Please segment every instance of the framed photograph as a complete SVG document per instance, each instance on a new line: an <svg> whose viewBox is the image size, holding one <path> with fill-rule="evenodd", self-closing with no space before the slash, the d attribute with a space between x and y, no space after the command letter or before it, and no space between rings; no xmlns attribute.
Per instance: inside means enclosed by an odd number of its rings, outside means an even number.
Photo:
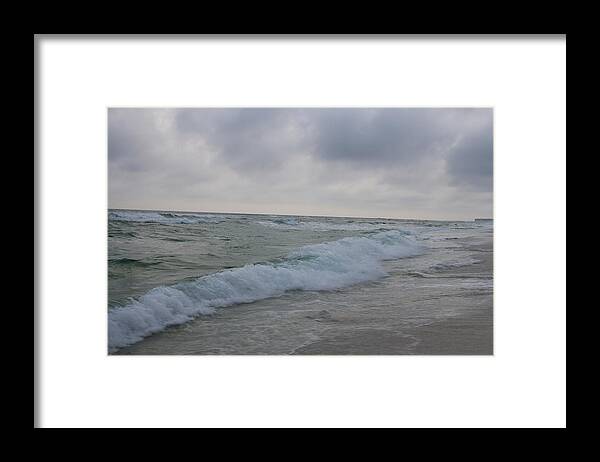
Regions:
<svg viewBox="0 0 600 462"><path fill-rule="evenodd" d="M200 36L35 36L35 279L35 427L378 427L411 428L566 427L566 36Z"/></svg>

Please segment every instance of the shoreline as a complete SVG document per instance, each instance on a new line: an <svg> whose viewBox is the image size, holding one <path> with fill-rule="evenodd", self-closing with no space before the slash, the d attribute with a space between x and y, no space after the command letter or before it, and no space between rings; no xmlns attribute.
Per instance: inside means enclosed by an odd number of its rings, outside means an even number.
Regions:
<svg viewBox="0 0 600 462"><path fill-rule="evenodd" d="M424 324L395 331L387 329L367 329L355 331L350 337L340 336L314 342L297 348L292 354L323 355L475 355L493 355L493 298L491 303L474 307L458 315L432 321ZM491 240L478 245L471 245L468 250L477 254L480 262L473 265L445 270L427 278L440 279L464 275L487 278L486 273L493 279L493 243ZM480 271L476 276L473 273L474 266ZM467 296L482 297L478 293Z"/></svg>
<svg viewBox="0 0 600 462"><path fill-rule="evenodd" d="M452 241L458 254L476 259L476 263L465 266L440 269L423 276L410 271L410 258L390 261L391 271L387 278L334 291L316 292L291 292L282 296L229 307L209 316L201 316L185 324L168 328L131 345L109 354L116 355L493 355L493 234L476 237L467 237ZM429 258L438 258L433 252Z"/></svg>

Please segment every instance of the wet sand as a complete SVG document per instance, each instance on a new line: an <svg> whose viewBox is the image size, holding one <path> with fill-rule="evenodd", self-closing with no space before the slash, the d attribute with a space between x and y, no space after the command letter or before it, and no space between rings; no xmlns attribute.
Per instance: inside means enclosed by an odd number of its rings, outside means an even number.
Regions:
<svg viewBox="0 0 600 462"><path fill-rule="evenodd" d="M492 295L473 293L464 296L472 299L483 298L483 303L466 303L466 297L462 314L431 322L398 331L382 329L354 329L351 334L333 336L296 349L293 354L338 355L342 354L359 355L403 355L407 354L424 355L493 355L493 318ZM471 243L465 239L461 243L480 260L477 264L464 267L448 269L437 273L430 279L459 279L466 276L472 277L491 278L493 271L493 256L491 240L480 243ZM444 303L444 297L438 297L440 305Z"/></svg>
<svg viewBox="0 0 600 462"><path fill-rule="evenodd" d="M411 334L418 338L419 342L415 346L413 354L442 355L493 355L493 307L490 299L490 303L468 311L463 315L456 316L413 329ZM492 275L493 263L492 245L490 242L483 245L475 246L471 248L477 253L477 258L483 260L479 266L478 273L482 275ZM454 274L463 274L473 268L462 268L451 272Z"/></svg>

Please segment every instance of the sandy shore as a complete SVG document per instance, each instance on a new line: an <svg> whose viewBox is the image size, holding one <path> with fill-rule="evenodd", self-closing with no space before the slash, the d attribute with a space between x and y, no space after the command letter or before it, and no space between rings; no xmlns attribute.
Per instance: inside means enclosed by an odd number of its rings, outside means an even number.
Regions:
<svg viewBox="0 0 600 462"><path fill-rule="evenodd" d="M457 316L399 332L382 329L375 329L355 330L349 335L340 335L315 342L295 350L292 354L327 355L404 355L408 354L423 355L493 355L493 332L492 307L479 311L475 311L467 315Z"/></svg>
<svg viewBox="0 0 600 462"><path fill-rule="evenodd" d="M492 298L490 294L489 303L476 306L472 309L467 310L465 314L439 321L413 329L410 333L419 339L414 348L413 354L442 355L493 355L493 308ZM493 264L492 241L478 245L474 245L470 248L482 262L475 267L466 267L449 271L453 274L470 273L475 269L477 274L484 277L493 275Z"/></svg>

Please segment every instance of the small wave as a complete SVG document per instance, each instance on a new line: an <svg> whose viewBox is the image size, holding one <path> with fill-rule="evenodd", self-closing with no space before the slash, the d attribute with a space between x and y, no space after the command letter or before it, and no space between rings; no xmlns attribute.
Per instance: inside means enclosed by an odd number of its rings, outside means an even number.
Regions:
<svg viewBox="0 0 600 462"><path fill-rule="evenodd" d="M359 237L350 237L330 242L302 247L277 261L247 265L201 277L191 282L183 282L169 287L156 287L130 304L110 309L108 316L108 336L109 350L113 351L136 342L171 325L184 323L199 315L210 314L217 308L279 296L290 290L332 290L363 282L375 280L387 275L381 263L385 260L401 258L419 254L422 248L402 231L388 231Z"/></svg>
<svg viewBox="0 0 600 462"><path fill-rule="evenodd" d="M160 264L160 262L149 262L147 261L128 258L118 258L109 260L109 265L122 266L132 266L147 267Z"/></svg>
<svg viewBox="0 0 600 462"><path fill-rule="evenodd" d="M434 279L478 279L489 280L493 279L493 276L478 274L463 273L457 274L433 274L416 271L412 271L407 273L410 276L419 278Z"/></svg>
<svg viewBox="0 0 600 462"><path fill-rule="evenodd" d="M109 228L108 237L113 238L136 238L139 236L135 233L133 232L126 232L116 231Z"/></svg>
<svg viewBox="0 0 600 462"><path fill-rule="evenodd" d="M480 260L469 257L466 258L450 260L449 261L437 263L431 266L430 265L430 269L434 271L441 271L454 268L468 266L483 262Z"/></svg>
<svg viewBox="0 0 600 462"><path fill-rule="evenodd" d="M293 218L276 218L270 221L275 224L289 225L294 226L295 226L299 224L300 223L297 219Z"/></svg>
<svg viewBox="0 0 600 462"><path fill-rule="evenodd" d="M182 213L180 214L168 212L153 212L131 211L109 211L109 220L116 221L142 223L175 224L221 223L226 220L226 217L220 217L215 215L205 214L196 214Z"/></svg>
<svg viewBox="0 0 600 462"><path fill-rule="evenodd" d="M337 223L322 221L302 221L295 219L272 219L268 220L258 220L256 223L266 227L284 230L327 231L381 231L397 229L401 229L401 224L382 222L365 222L347 221L343 223Z"/></svg>
<svg viewBox="0 0 600 462"><path fill-rule="evenodd" d="M174 242L189 242L193 241L192 239L188 239L175 237L162 237L161 239L165 241Z"/></svg>

